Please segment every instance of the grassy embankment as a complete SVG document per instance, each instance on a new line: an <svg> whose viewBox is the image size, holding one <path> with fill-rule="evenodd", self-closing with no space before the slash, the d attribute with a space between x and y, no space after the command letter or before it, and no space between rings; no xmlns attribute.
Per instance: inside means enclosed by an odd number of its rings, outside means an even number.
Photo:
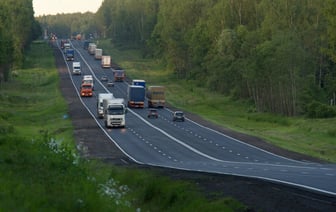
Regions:
<svg viewBox="0 0 336 212"><path fill-rule="evenodd" d="M46 44L37 42L33 44L27 55L24 69L15 71L18 75L9 82L0 85L0 211L75 211L79 210L90 211L134 211L138 208L142 211L193 211L196 207L200 211L231 211L244 210L243 206L229 198L210 201L205 198L191 185L185 182L175 182L165 177L159 177L154 173L124 168L110 166L97 161L91 161L78 157L74 143L72 122L67 115L67 105L58 88L59 79L54 63L51 51Z"/></svg>
<svg viewBox="0 0 336 212"><path fill-rule="evenodd" d="M184 110L198 114L204 118L225 127L248 134L257 136L262 138L269 142L290 150L319 158L331 162L336 162L336 118L326 119L308 119L301 117L290 118L276 115L252 112L251 106L245 102L238 102L217 93L211 92L198 86L193 81L177 80L172 71L162 68L159 62L149 59L143 59L138 51L130 50L122 50L115 48L107 41L100 41L100 45L105 51L111 54L113 60L126 70L127 75L132 78L145 79L149 84L156 85L165 85L167 88L167 100L173 105Z"/></svg>

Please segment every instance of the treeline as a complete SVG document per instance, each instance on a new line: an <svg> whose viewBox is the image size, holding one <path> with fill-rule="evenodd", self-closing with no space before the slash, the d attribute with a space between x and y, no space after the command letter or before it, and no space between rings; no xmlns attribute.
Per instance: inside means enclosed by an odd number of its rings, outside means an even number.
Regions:
<svg viewBox="0 0 336 212"><path fill-rule="evenodd" d="M2 0L0 6L0 81L7 81L9 77L10 69L13 67L21 67L23 60L24 51L27 46L29 46L30 42L38 37L41 33L41 29L39 24L34 18L34 13L32 4L32 0Z"/></svg>
<svg viewBox="0 0 336 212"><path fill-rule="evenodd" d="M36 18L40 24L43 29L46 30L47 35L49 36L54 33L59 38L69 38L78 34L88 35L93 34L99 31L98 25L95 21L94 17L94 13L88 12L84 13L74 13L68 14L46 15L40 16Z"/></svg>
<svg viewBox="0 0 336 212"><path fill-rule="evenodd" d="M96 29L96 34L101 37L110 39L113 44L120 44L142 49L144 55L161 59L167 66L175 71L176 77L197 82L199 86L203 86L238 99L250 100L255 106L255 111L269 112L291 116L306 114L312 117L332 117L336 115L335 105L336 99L336 71L335 67L336 57L335 51L336 41L336 4L334 0L189 0L182 1L175 0L104 0L93 19Z"/></svg>

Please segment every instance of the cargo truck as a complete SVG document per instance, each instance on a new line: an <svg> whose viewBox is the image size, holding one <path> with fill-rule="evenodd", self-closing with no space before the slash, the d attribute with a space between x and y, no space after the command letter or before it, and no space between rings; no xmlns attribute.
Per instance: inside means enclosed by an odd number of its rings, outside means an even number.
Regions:
<svg viewBox="0 0 336 212"><path fill-rule="evenodd" d="M96 48L96 44L94 43L89 43L88 50L89 54L94 55L95 53Z"/></svg>
<svg viewBox="0 0 336 212"><path fill-rule="evenodd" d="M81 75L81 66L80 62L73 62L73 64L72 71L74 75Z"/></svg>
<svg viewBox="0 0 336 212"><path fill-rule="evenodd" d="M103 100L105 99L106 100L110 100L114 99L114 97L112 93L100 93L98 94L97 103L97 114L99 118L103 118L104 116Z"/></svg>
<svg viewBox="0 0 336 212"><path fill-rule="evenodd" d="M92 90L94 90L94 85L93 76L91 75L84 75L82 80L82 84L86 83L84 84L90 84L92 86Z"/></svg>
<svg viewBox="0 0 336 212"><path fill-rule="evenodd" d="M163 86L149 86L147 91L148 107L164 107L165 105L165 87Z"/></svg>
<svg viewBox="0 0 336 212"><path fill-rule="evenodd" d="M126 126L126 122L125 115L127 113L127 109L125 105L124 100L123 98L115 98L110 100L106 99L103 100L104 119L105 127L109 128L112 127L124 127Z"/></svg>
<svg viewBox="0 0 336 212"><path fill-rule="evenodd" d="M102 55L103 51L104 50L96 48L95 51L95 56L94 56L96 60L98 60L102 59Z"/></svg>
<svg viewBox="0 0 336 212"><path fill-rule="evenodd" d="M133 85L129 85L128 87L128 91L127 95L128 99L128 107L135 108L144 108L145 96L145 89L143 86Z"/></svg>
<svg viewBox="0 0 336 212"><path fill-rule="evenodd" d="M87 50L88 50L89 45L90 41L86 40L85 39L83 46L84 49Z"/></svg>
<svg viewBox="0 0 336 212"><path fill-rule="evenodd" d="M139 79L135 79L133 80L132 81L132 85L143 86L145 88L146 88L146 84L145 80Z"/></svg>
<svg viewBox="0 0 336 212"><path fill-rule="evenodd" d="M125 80L125 72L126 71L122 70L118 69L120 70L115 70L113 71L114 81L118 81L121 82Z"/></svg>
<svg viewBox="0 0 336 212"><path fill-rule="evenodd" d="M92 97L93 93L93 89L91 84L85 83L84 82L81 86L80 91L80 95L83 97Z"/></svg>
<svg viewBox="0 0 336 212"><path fill-rule="evenodd" d="M101 59L101 67L104 68L110 68L111 66L111 56L103 55Z"/></svg>
<svg viewBox="0 0 336 212"><path fill-rule="evenodd" d="M75 54L74 49L69 49L71 48L67 49L66 50L66 60L69 61L73 61L74 59L74 52Z"/></svg>

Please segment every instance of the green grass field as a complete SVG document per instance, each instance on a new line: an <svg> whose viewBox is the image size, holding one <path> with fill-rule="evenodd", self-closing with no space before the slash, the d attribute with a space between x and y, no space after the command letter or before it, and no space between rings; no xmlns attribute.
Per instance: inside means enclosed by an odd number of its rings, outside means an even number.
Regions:
<svg viewBox="0 0 336 212"><path fill-rule="evenodd" d="M101 47L112 56L112 60L125 69L127 75L132 78L143 79L150 85L165 85L167 89L166 97L169 103L184 110L198 114L204 118L222 126L251 135L257 136L264 139L268 142L275 144L286 149L316 157L331 162L336 162L336 118L324 119L308 119L301 117L293 117L289 118L270 114L256 113L251 105L245 102L235 101L225 96L207 90L198 86L196 82L177 79L173 72L163 68L159 61L148 59L143 59L138 51L124 49L120 50L116 48L107 40L99 41Z"/></svg>
<svg viewBox="0 0 336 212"><path fill-rule="evenodd" d="M167 177L163 177L154 172L112 166L98 161L84 159L79 157L73 137L73 126L67 115L67 105L60 92L58 75L55 65L52 52L44 42L35 42L27 54L24 68L16 71L10 82L0 84L0 211L134 211L192 211L196 208L200 211L243 211L247 209L239 203L231 198L210 200L206 198L190 183L172 180Z"/></svg>

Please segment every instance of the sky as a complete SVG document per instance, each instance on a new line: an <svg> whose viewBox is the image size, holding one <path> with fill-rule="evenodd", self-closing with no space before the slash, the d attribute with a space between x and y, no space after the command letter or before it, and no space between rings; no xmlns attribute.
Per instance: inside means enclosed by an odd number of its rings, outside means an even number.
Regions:
<svg viewBox="0 0 336 212"><path fill-rule="evenodd" d="M104 0L33 0L33 4L35 15L34 13L35 16L48 15L54 15L58 13L71 13L80 12L84 13L88 11L93 12L95 13L99 8Z"/></svg>

